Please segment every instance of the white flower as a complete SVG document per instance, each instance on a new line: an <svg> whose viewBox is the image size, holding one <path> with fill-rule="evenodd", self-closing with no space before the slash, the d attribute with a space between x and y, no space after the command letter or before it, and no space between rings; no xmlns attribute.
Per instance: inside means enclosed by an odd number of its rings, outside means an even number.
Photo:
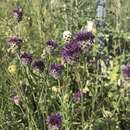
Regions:
<svg viewBox="0 0 130 130"><path fill-rule="evenodd" d="M96 31L96 26L94 21L87 21L87 25L81 29L83 30L94 33L95 35Z"/></svg>
<svg viewBox="0 0 130 130"><path fill-rule="evenodd" d="M72 33L69 31L64 31L63 34L63 38L64 42L66 42L70 41L72 37Z"/></svg>
<svg viewBox="0 0 130 130"><path fill-rule="evenodd" d="M94 22L92 21L87 21L87 29L90 33L92 31L94 26Z"/></svg>

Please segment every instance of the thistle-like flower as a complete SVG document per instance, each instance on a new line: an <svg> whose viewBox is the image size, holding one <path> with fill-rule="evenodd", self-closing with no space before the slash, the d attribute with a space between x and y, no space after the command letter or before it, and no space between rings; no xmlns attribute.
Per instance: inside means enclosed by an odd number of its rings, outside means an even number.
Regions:
<svg viewBox="0 0 130 130"><path fill-rule="evenodd" d="M22 19L23 15L23 9L20 7L16 7L13 11L13 15L16 19L19 23Z"/></svg>
<svg viewBox="0 0 130 130"><path fill-rule="evenodd" d="M80 41L86 41L90 40L92 43L95 37L92 32L81 31L79 32L75 35L75 40Z"/></svg>
<svg viewBox="0 0 130 130"><path fill-rule="evenodd" d="M76 101L80 101L82 96L84 98L86 94L87 93L82 92L79 90L73 93L73 99Z"/></svg>
<svg viewBox="0 0 130 130"><path fill-rule="evenodd" d="M28 65L26 64L31 64L32 60L32 55L28 53L25 53L25 52L20 56L22 64Z"/></svg>
<svg viewBox="0 0 130 130"><path fill-rule="evenodd" d="M47 46L54 48L56 48L58 46L56 42L54 40L51 40L47 41Z"/></svg>
<svg viewBox="0 0 130 130"><path fill-rule="evenodd" d="M43 71L44 69L44 62L42 60L36 59L32 62L32 65L33 69L40 71Z"/></svg>
<svg viewBox="0 0 130 130"><path fill-rule="evenodd" d="M91 48L94 42L94 38L95 38L93 34L92 33L92 32L81 31L79 32L75 35L75 42L76 40L79 45L83 53L88 52L90 48Z"/></svg>
<svg viewBox="0 0 130 130"><path fill-rule="evenodd" d="M93 34L91 32L81 31L82 32L78 32L73 39L74 40L69 41L71 42L66 43L62 50L61 51L61 55L66 62L70 64L73 64L79 56L81 52L85 53L87 51L91 48L94 42L94 38L95 38Z"/></svg>
<svg viewBox="0 0 130 130"><path fill-rule="evenodd" d="M54 40L51 40L47 41L47 47L45 49L48 54L52 54L54 50L58 45L57 44Z"/></svg>
<svg viewBox="0 0 130 130"><path fill-rule="evenodd" d="M12 46L12 45L16 45L16 46L20 47L22 42L23 42L22 39L16 36L11 36L13 37L9 37L7 40L7 43Z"/></svg>
<svg viewBox="0 0 130 130"><path fill-rule="evenodd" d="M52 130L59 130L62 124L62 116L58 113L54 114L53 114L47 117L47 120L48 128Z"/></svg>
<svg viewBox="0 0 130 130"><path fill-rule="evenodd" d="M130 78L130 63L128 63L122 67L122 72L124 77L126 78Z"/></svg>
<svg viewBox="0 0 130 130"><path fill-rule="evenodd" d="M54 78L56 79L60 78L60 76L64 68L64 66L60 64L51 64L49 70L50 75Z"/></svg>
<svg viewBox="0 0 130 130"><path fill-rule="evenodd" d="M61 51L61 55L66 62L70 64L75 62L77 58L78 58L81 51L79 44L78 45L76 41L72 41L66 44L65 45L62 49Z"/></svg>

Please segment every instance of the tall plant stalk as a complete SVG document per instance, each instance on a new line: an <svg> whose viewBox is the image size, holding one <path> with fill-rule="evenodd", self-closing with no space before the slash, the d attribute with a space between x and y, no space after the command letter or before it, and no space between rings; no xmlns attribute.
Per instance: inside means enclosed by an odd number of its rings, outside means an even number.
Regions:
<svg viewBox="0 0 130 130"><path fill-rule="evenodd" d="M116 29L118 33L120 29L120 24L121 24L120 20L120 16L121 12L120 13L121 9L121 1L120 0L116 0L115 3L117 5L116 10L116 20L115 18L116 22Z"/></svg>

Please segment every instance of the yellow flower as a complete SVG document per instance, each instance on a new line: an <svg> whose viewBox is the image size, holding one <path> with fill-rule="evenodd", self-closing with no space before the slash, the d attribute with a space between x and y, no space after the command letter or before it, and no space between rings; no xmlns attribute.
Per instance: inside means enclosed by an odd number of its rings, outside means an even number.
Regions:
<svg viewBox="0 0 130 130"><path fill-rule="evenodd" d="M60 89L58 87L54 86L53 85L52 90L54 93L59 93L60 91Z"/></svg>
<svg viewBox="0 0 130 130"><path fill-rule="evenodd" d="M65 101L69 99L69 95L67 94L65 94L63 98L64 100Z"/></svg>
<svg viewBox="0 0 130 130"><path fill-rule="evenodd" d="M97 31L95 26L92 30L92 33L95 34L96 34Z"/></svg>
<svg viewBox="0 0 130 130"><path fill-rule="evenodd" d="M84 88L83 88L82 92L83 90L83 93L86 93L90 91L88 87Z"/></svg>
<svg viewBox="0 0 130 130"><path fill-rule="evenodd" d="M16 65L15 64L11 64L10 66L9 64L8 70L11 74L15 74L16 72Z"/></svg>

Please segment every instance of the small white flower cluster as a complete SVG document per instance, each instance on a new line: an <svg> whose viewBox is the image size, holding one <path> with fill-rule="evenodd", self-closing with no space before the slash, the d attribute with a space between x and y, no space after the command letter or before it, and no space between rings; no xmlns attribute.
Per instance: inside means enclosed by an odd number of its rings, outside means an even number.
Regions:
<svg viewBox="0 0 130 130"><path fill-rule="evenodd" d="M64 42L69 42L72 38L72 33L69 31L64 31L63 34L63 38Z"/></svg>

